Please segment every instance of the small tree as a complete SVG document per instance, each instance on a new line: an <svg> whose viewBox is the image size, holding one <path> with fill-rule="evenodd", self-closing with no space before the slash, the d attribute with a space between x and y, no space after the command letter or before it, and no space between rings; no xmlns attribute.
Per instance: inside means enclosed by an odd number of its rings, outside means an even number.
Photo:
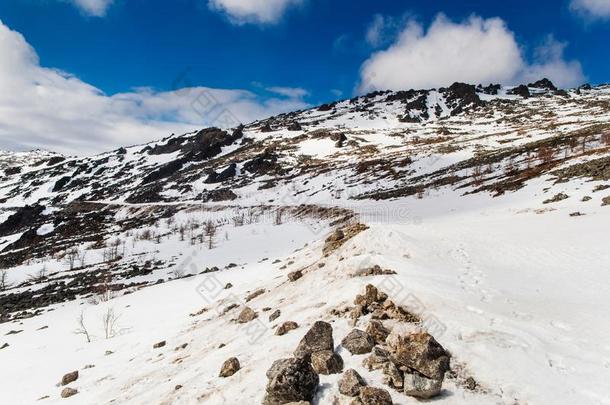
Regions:
<svg viewBox="0 0 610 405"><path fill-rule="evenodd" d="M282 219L283 211L281 208L278 208L275 212L274 225L281 225L283 222L283 217Z"/></svg>
<svg viewBox="0 0 610 405"><path fill-rule="evenodd" d="M217 230L216 225L210 220L205 223L204 233L207 238L208 249L212 249L214 247L214 243Z"/></svg>
<svg viewBox="0 0 610 405"><path fill-rule="evenodd" d="M11 288L11 284L8 281L8 275L6 270L2 270L0 273L0 291L4 291L10 288Z"/></svg>
<svg viewBox="0 0 610 405"><path fill-rule="evenodd" d="M65 254L63 259L65 263L67 263L69 267L69 270L73 270L76 262L79 257L79 251L75 248L70 248Z"/></svg>
<svg viewBox="0 0 610 405"><path fill-rule="evenodd" d="M108 308L104 314L102 318L103 326L106 340L115 336L117 332L116 329L116 324L118 320L119 316L117 316L112 308Z"/></svg>
<svg viewBox="0 0 610 405"><path fill-rule="evenodd" d="M76 330L73 332L76 334L81 334L85 336L89 344L91 341L91 337L85 324L84 315L84 311L81 311L80 315L77 319L78 326Z"/></svg>

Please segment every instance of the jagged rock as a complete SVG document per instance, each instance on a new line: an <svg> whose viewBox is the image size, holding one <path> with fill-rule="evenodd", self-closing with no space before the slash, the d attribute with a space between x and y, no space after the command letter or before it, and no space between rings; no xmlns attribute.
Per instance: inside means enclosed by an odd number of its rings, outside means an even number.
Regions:
<svg viewBox="0 0 610 405"><path fill-rule="evenodd" d="M224 288L225 289L229 289L233 287L233 284L229 282L229 283L226 284Z"/></svg>
<svg viewBox="0 0 610 405"><path fill-rule="evenodd" d="M383 344L388 336L390 332L380 321L375 320L371 320L366 327L365 332L369 334L373 339L376 344Z"/></svg>
<svg viewBox="0 0 610 405"><path fill-rule="evenodd" d="M393 362L389 361L384 364L383 370L384 376L384 383L389 386L398 390L402 390L403 386L403 374Z"/></svg>
<svg viewBox="0 0 610 405"><path fill-rule="evenodd" d="M531 95L527 86L522 84L517 87L514 88L507 91L507 94L516 95L518 95L524 98L529 98Z"/></svg>
<svg viewBox="0 0 610 405"><path fill-rule="evenodd" d="M272 132L273 130L270 124L267 122L260 128L260 132L265 133Z"/></svg>
<svg viewBox="0 0 610 405"><path fill-rule="evenodd" d="M290 131L298 131L302 130L302 127L299 122L295 121L293 122L286 128Z"/></svg>
<svg viewBox="0 0 610 405"><path fill-rule="evenodd" d="M166 341L163 341L156 343L153 345L153 349L156 349L164 347L166 345Z"/></svg>
<svg viewBox="0 0 610 405"><path fill-rule="evenodd" d="M569 196L567 194L563 193L559 193L549 199L544 200L543 203L543 204L547 204L561 201L569 198Z"/></svg>
<svg viewBox="0 0 610 405"><path fill-rule="evenodd" d="M348 369L342 375L338 382L338 388L340 393L344 395L354 397L359 395L361 387L367 386L364 380L354 369Z"/></svg>
<svg viewBox="0 0 610 405"><path fill-rule="evenodd" d="M368 284L367 286L366 284L364 298L367 305L370 305L376 302L378 298L378 289L374 286L372 284Z"/></svg>
<svg viewBox="0 0 610 405"><path fill-rule="evenodd" d="M376 346L373 349L371 355L366 358L363 362L363 365L370 371L375 370L382 369L386 363L390 361L389 357L390 355L388 351Z"/></svg>
<svg viewBox="0 0 610 405"><path fill-rule="evenodd" d="M287 321L278 327L275 333L276 335L280 336L284 335L290 331L298 328L298 324L295 322L291 321Z"/></svg>
<svg viewBox="0 0 610 405"><path fill-rule="evenodd" d="M303 276L302 271L298 270L288 274L288 279L292 282L293 282L299 279Z"/></svg>
<svg viewBox="0 0 610 405"><path fill-rule="evenodd" d="M350 353L355 354L365 354L371 352L371 351L375 345L373 338L367 333L361 330L357 329L353 329L342 341L342 346L346 348Z"/></svg>
<svg viewBox="0 0 610 405"><path fill-rule="evenodd" d="M309 360L312 353L327 350L334 351L334 342L332 334L332 327L329 323L322 321L316 321L302 339L294 352L294 356L298 358L304 358Z"/></svg>
<svg viewBox="0 0 610 405"><path fill-rule="evenodd" d="M288 359L281 359L274 362L266 374L268 381L266 388L266 394L262 405L279 405L292 402L305 401L312 401L319 383L318 375L310 364L306 359L290 358Z"/></svg>
<svg viewBox="0 0 610 405"><path fill-rule="evenodd" d="M78 371L75 371L68 373L63 376L61 381L61 385L65 386L75 381L79 378L79 373Z"/></svg>
<svg viewBox="0 0 610 405"><path fill-rule="evenodd" d="M10 346L8 343L4 343L1 347L0 345L0 350L4 349Z"/></svg>
<svg viewBox="0 0 610 405"><path fill-rule="evenodd" d="M330 350L325 350L323 351L313 352L311 355L311 362L312 366L316 373L325 375L341 373L343 369L343 360L339 354L337 354Z"/></svg>
<svg viewBox="0 0 610 405"><path fill-rule="evenodd" d="M261 289L256 290L248 295L245 300L247 302L248 302L252 300L265 293L267 291L263 288L259 288Z"/></svg>
<svg viewBox="0 0 610 405"><path fill-rule="evenodd" d="M414 370L430 378L443 379L445 372L449 370L450 356L440 344L429 334L423 331L419 331L406 334L396 333L393 331L386 340L389 347L391 360L400 367L405 367Z"/></svg>
<svg viewBox="0 0 610 405"><path fill-rule="evenodd" d="M232 357L225 361L222 366L220 371L219 376L224 378L229 377L233 375L238 371L240 370L240 363L238 359L234 357Z"/></svg>
<svg viewBox="0 0 610 405"><path fill-rule="evenodd" d="M536 88L549 90L556 91L558 90L556 86L548 79L547 78L543 78L543 79L537 81L533 83L529 83L527 86L532 88Z"/></svg>
<svg viewBox="0 0 610 405"><path fill-rule="evenodd" d="M61 397L64 398L68 398L77 394L78 392L77 390L69 387L65 387L61 392Z"/></svg>
<svg viewBox="0 0 610 405"><path fill-rule="evenodd" d="M428 399L440 394L443 380L436 378L429 378L418 373L405 373L404 378L404 393L409 396L415 397L419 399Z"/></svg>
<svg viewBox="0 0 610 405"><path fill-rule="evenodd" d="M257 318L257 313L249 307L245 307L238 316L237 321L239 323L246 323L251 321Z"/></svg>
<svg viewBox="0 0 610 405"><path fill-rule="evenodd" d="M275 310L272 314L269 315L269 322L272 322L277 319L281 315L281 311L278 309L279 310Z"/></svg>
<svg viewBox="0 0 610 405"><path fill-rule="evenodd" d="M384 389L366 386L361 388L359 398L363 405L391 405L393 404L390 393Z"/></svg>

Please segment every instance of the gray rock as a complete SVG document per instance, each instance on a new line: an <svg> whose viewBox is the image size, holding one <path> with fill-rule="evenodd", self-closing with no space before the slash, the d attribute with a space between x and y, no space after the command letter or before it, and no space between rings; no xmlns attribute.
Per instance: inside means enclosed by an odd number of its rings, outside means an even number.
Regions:
<svg viewBox="0 0 610 405"><path fill-rule="evenodd" d="M395 335L393 334L386 340L388 344L392 361L400 367L405 367L416 371L429 378L436 379L443 379L445 372L449 370L450 362L450 356L445 350L431 335L426 332L421 331L410 333L403 335L399 334Z"/></svg>
<svg viewBox="0 0 610 405"><path fill-rule="evenodd" d="M380 321L375 320L371 320L367 326L365 331L372 337L376 344L384 344L386 339L390 332Z"/></svg>
<svg viewBox="0 0 610 405"><path fill-rule="evenodd" d="M342 341L342 346L346 348L350 353L355 354L365 354L371 352L371 351L375 345L375 343L373 339L370 335L363 331L358 329L353 329Z"/></svg>
<svg viewBox="0 0 610 405"><path fill-rule="evenodd" d="M251 321L257 318L257 313L249 307L245 307L240 313L238 316L237 321L239 323L246 323Z"/></svg>
<svg viewBox="0 0 610 405"><path fill-rule="evenodd" d="M61 392L61 397L64 398L68 398L77 394L78 392L77 390L69 387L65 387Z"/></svg>
<svg viewBox="0 0 610 405"><path fill-rule="evenodd" d="M278 309L279 310L275 310L270 316L269 314L269 322L272 322L277 319L281 315L281 311Z"/></svg>
<svg viewBox="0 0 610 405"><path fill-rule="evenodd" d="M220 371L219 376L224 378L229 377L233 375L238 371L240 370L240 363L238 359L234 357L232 357L225 361L222 366Z"/></svg>
<svg viewBox="0 0 610 405"><path fill-rule="evenodd" d="M274 362L266 374L268 380L265 397L263 401L263 405L280 405L292 402L305 401L312 401L319 383L319 378L309 362L304 359L292 358L287 359L281 359Z"/></svg>
<svg viewBox="0 0 610 405"><path fill-rule="evenodd" d="M344 372L338 382L338 388L340 393L347 396L355 397L359 395L361 387L367 386L362 377L353 369L349 369Z"/></svg>
<svg viewBox="0 0 610 405"><path fill-rule="evenodd" d="M284 335L290 331L298 328L298 324L296 322L290 321L286 321L278 327L275 333L276 335L280 336Z"/></svg>
<svg viewBox="0 0 610 405"><path fill-rule="evenodd" d="M383 389L372 387L363 387L360 391L359 398L363 405L391 405L393 404L390 393Z"/></svg>
<svg viewBox="0 0 610 405"><path fill-rule="evenodd" d="M395 364L390 361L385 363L383 368L384 378L384 383L392 388L399 390L403 390L403 373L398 368Z"/></svg>
<svg viewBox="0 0 610 405"><path fill-rule="evenodd" d="M294 356L298 358L304 358L308 360L310 359L312 353L327 350L334 351L334 342L332 334L332 327L329 323L322 321L316 321L302 339L294 352Z"/></svg>
<svg viewBox="0 0 610 405"><path fill-rule="evenodd" d="M404 376L404 394L420 399L428 399L436 396L441 393L443 379L432 379L424 376L418 373L411 373L413 374L406 373Z"/></svg>
<svg viewBox="0 0 610 405"><path fill-rule="evenodd" d="M61 385L64 386L69 384L75 381L79 378L79 373L78 371L74 371L69 373L68 373L63 376L61 381Z"/></svg>
<svg viewBox="0 0 610 405"><path fill-rule="evenodd" d="M370 371L375 370L382 369L386 363L390 361L389 356L389 352L379 347L374 347L370 356L363 361L363 365Z"/></svg>
<svg viewBox="0 0 610 405"><path fill-rule="evenodd" d="M325 375L341 373L343 369L343 360L340 355L328 350L321 351L315 352L311 354L311 363L313 368L316 373Z"/></svg>

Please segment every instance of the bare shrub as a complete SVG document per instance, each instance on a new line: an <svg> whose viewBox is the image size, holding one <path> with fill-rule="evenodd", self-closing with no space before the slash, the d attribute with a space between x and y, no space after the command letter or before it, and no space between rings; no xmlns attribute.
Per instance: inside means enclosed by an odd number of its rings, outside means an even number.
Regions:
<svg viewBox="0 0 610 405"><path fill-rule="evenodd" d="M0 273L0 291L4 291L10 288L11 288L12 284L8 282L8 274L6 270L2 270Z"/></svg>
<svg viewBox="0 0 610 405"><path fill-rule="evenodd" d="M109 339L117 335L116 325L118 321L119 316L115 314L114 310L112 308L108 308L102 317L102 321L104 330L105 338Z"/></svg>
<svg viewBox="0 0 610 405"><path fill-rule="evenodd" d="M210 220L205 223L204 233L207 238L208 249L212 249L214 247L215 241L215 237L217 232L217 228L215 224Z"/></svg>
<svg viewBox="0 0 610 405"><path fill-rule="evenodd" d="M74 270L76 261L79 257L79 252L77 248L71 248L66 251L66 252L63 258L64 262L69 265L69 270Z"/></svg>
<svg viewBox="0 0 610 405"><path fill-rule="evenodd" d="M91 341L91 336L85 324L84 313L84 311L82 311L77 319L78 326L76 330L73 332L76 334L81 334L85 336L89 344Z"/></svg>

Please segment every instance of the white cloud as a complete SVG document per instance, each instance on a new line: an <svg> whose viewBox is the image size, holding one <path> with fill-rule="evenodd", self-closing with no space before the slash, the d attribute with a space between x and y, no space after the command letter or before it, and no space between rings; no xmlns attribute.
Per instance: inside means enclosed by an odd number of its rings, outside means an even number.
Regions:
<svg viewBox="0 0 610 405"><path fill-rule="evenodd" d="M603 19L610 18L610 0L572 0L570 4L571 9L586 16L590 18L601 18Z"/></svg>
<svg viewBox="0 0 610 405"><path fill-rule="evenodd" d="M537 50L533 65L527 62L513 32L509 30L503 20L497 18L483 19L474 15L462 23L453 22L443 15L439 15L425 32L421 25L413 20L408 21L396 40L389 48L372 54L361 68L361 82L358 90L425 88L445 86L457 81L472 83L486 83L497 82L507 84L515 84L539 74L545 75L562 87L580 84L584 78L580 64L575 61L563 61L563 50L565 46L554 41L548 42Z"/></svg>
<svg viewBox="0 0 610 405"><path fill-rule="evenodd" d="M279 97L263 99L246 90L193 87L164 92L143 88L110 96L73 76L59 70L41 67L36 52L19 33L11 30L0 21L0 149L22 150L45 148L66 153L95 153L123 145L137 144L161 138L172 133L182 133L209 125L222 126L228 111L240 121L246 123L256 119L291 110L304 108L308 105L298 97Z"/></svg>
<svg viewBox="0 0 610 405"><path fill-rule="evenodd" d="M311 94L306 90L302 88L284 87L275 87L269 87L265 89L268 91L283 96L297 99L301 99Z"/></svg>
<svg viewBox="0 0 610 405"><path fill-rule="evenodd" d="M112 4L114 0L70 0L73 4L79 8L86 14L92 16L101 17L105 16L108 7Z"/></svg>
<svg viewBox="0 0 610 405"><path fill-rule="evenodd" d="M210 9L226 14L231 22L239 25L248 23L263 24L271 24L279 21L289 7L302 4L304 0L208 0L208 5Z"/></svg>
<svg viewBox="0 0 610 405"><path fill-rule="evenodd" d="M375 48L387 45L393 41L404 25L407 18L404 16L399 18L390 16L386 16L379 14L375 14L372 21L368 26L365 36L365 40L367 44Z"/></svg>

